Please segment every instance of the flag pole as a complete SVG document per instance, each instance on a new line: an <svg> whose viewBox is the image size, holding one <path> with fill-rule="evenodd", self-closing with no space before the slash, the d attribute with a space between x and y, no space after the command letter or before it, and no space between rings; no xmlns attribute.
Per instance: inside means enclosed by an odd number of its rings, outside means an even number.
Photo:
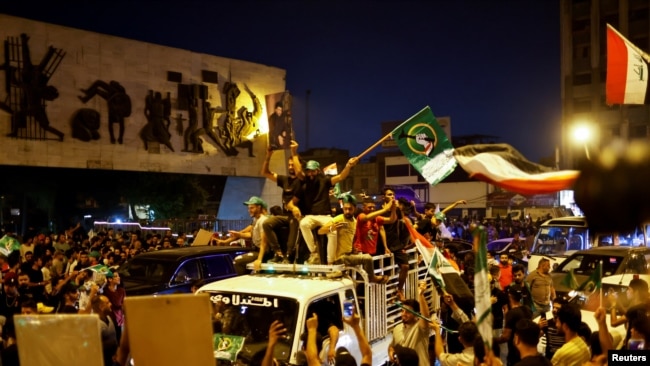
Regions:
<svg viewBox="0 0 650 366"><path fill-rule="evenodd" d="M599 307L602 308L603 306L603 295L602 276L602 271L603 261L601 260L599 264L599 280L600 286L599 303L600 301Z"/></svg>
<svg viewBox="0 0 650 366"><path fill-rule="evenodd" d="M631 42L616 29L612 26L609 24L607 24L608 27L614 31L617 35L623 39L626 44L632 48L642 56L646 62L650 63L650 56L641 49L635 45Z"/></svg>
<svg viewBox="0 0 650 366"><path fill-rule="evenodd" d="M379 140L369 147L367 149L357 156L358 159L360 159L371 151L377 147L382 143L392 137L392 132L390 132Z"/></svg>

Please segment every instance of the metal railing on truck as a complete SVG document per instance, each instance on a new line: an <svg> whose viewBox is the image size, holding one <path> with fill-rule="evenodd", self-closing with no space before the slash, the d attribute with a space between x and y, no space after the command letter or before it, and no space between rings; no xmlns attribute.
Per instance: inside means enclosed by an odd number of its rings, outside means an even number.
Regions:
<svg viewBox="0 0 650 366"><path fill-rule="evenodd" d="M397 292L398 287L399 265L395 263L395 257L388 255L373 256L373 264L375 275L389 275L389 281L385 284L370 283L363 270L350 271L350 275L357 285L356 291L357 297L364 321L364 326L369 343L384 338L401 322L401 309L396 303L399 299ZM418 281L427 279L428 289L425 294L429 308L433 311L439 309L439 297L427 273L427 266L418 260L419 254L416 248L407 250L409 268L403 294L406 299L418 299Z"/></svg>

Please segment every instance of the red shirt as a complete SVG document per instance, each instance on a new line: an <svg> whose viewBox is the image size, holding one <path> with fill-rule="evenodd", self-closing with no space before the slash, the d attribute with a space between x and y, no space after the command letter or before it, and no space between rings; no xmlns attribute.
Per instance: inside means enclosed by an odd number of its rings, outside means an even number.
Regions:
<svg viewBox="0 0 650 366"><path fill-rule="evenodd" d="M371 220L363 221L363 219L368 215L361 213L357 218L357 222L354 245L356 251L373 255L376 253L376 248L379 235L379 228L385 223L386 217L378 216Z"/></svg>
<svg viewBox="0 0 650 366"><path fill-rule="evenodd" d="M505 290L507 286L508 286L512 283L513 279L512 266L510 265L505 266L501 264L499 264L499 266L501 270L500 275L499 282L501 286L502 290Z"/></svg>

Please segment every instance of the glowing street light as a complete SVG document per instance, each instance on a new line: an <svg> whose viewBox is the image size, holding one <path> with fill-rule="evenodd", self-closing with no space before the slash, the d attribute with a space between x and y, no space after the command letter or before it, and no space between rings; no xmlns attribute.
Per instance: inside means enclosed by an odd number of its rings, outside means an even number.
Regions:
<svg viewBox="0 0 650 366"><path fill-rule="evenodd" d="M583 122L584 123L578 123L573 126L572 131L572 136L574 141L583 145L585 150L586 157L590 160L590 156L588 148L588 143L593 140L594 132L594 127L592 124Z"/></svg>

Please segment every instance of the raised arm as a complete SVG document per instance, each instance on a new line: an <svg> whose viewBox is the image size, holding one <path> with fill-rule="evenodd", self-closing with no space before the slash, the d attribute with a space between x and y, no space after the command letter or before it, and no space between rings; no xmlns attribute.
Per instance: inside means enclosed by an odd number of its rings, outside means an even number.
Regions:
<svg viewBox="0 0 650 366"><path fill-rule="evenodd" d="M265 159L263 163L261 171L261 175L274 182L277 182L277 174L273 172L270 171L269 166L270 160L272 156L273 152L273 150L269 148L266 153Z"/></svg>
<svg viewBox="0 0 650 366"><path fill-rule="evenodd" d="M343 321L347 324L351 326L354 331L358 341L359 349L362 355L361 366L365 364L370 365L372 364L372 350L364 333L360 325L360 318L355 309L352 317L343 317Z"/></svg>
<svg viewBox="0 0 650 366"><path fill-rule="evenodd" d="M420 307L420 312L423 317L429 319L430 315L429 306L425 294L427 287L427 281L421 281L418 285L418 300ZM418 326L422 328L429 328L430 321L420 318L418 322Z"/></svg>
<svg viewBox="0 0 650 366"><path fill-rule="evenodd" d="M442 214L446 214L446 213L460 204L467 204L467 201L465 200L458 200L447 207L441 211Z"/></svg>
<svg viewBox="0 0 650 366"><path fill-rule="evenodd" d="M598 324L598 330L599 340L601 347L602 352L606 354L608 350L613 350L614 348L613 342L606 323L606 311L602 308L598 308L594 314L594 316Z"/></svg>
<svg viewBox="0 0 650 366"><path fill-rule="evenodd" d="M353 157L351 158L350 158L345 167L339 174L331 178L331 184L334 185L339 182L347 178L350 172L352 167L353 167L358 163L359 159L357 157Z"/></svg>
<svg viewBox="0 0 650 366"><path fill-rule="evenodd" d="M358 219L365 222L373 219L377 217L382 215L390 210L393 210L393 207L395 207L395 200L392 200L391 202L383 205L382 209L375 211L361 217L361 215ZM384 223L391 223L395 221L396 217L396 212L395 214L395 218L391 222L390 219L385 219Z"/></svg>
<svg viewBox="0 0 650 366"><path fill-rule="evenodd" d="M315 312L312 317L307 319L307 322L306 322L308 334L305 355L307 359L307 366L320 366L321 362L318 355L318 351L316 342L317 340L317 336L318 318Z"/></svg>
<svg viewBox="0 0 650 366"><path fill-rule="evenodd" d="M297 178L298 177L302 181L305 177L304 173L297 151L299 146L297 142L293 140L292 139L290 147L294 169Z"/></svg>

